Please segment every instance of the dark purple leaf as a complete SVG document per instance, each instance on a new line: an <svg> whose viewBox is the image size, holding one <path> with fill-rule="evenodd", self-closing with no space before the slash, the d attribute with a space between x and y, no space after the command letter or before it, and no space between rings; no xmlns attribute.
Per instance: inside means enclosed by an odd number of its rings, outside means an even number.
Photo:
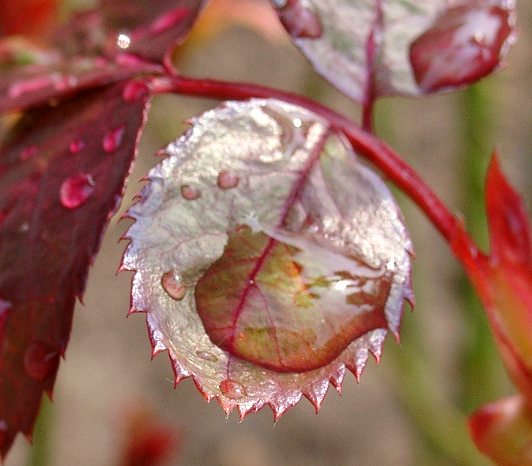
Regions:
<svg viewBox="0 0 532 466"><path fill-rule="evenodd" d="M139 135L145 119L148 92L131 92L132 83L120 83L106 88L84 93L55 107L43 107L33 110L22 118L8 135L0 150L0 338L0 388L0 454L5 455L18 431L30 436L43 392L51 393L55 379L60 356L64 354L68 342L75 298L82 296L89 266L98 248L104 228L120 202L125 180L131 168ZM119 127L123 135L113 150L104 149L104 140Z"/></svg>

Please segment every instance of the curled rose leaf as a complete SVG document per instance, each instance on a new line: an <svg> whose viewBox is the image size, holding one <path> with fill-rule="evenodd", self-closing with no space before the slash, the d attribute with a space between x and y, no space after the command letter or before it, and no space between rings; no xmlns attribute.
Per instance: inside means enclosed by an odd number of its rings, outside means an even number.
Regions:
<svg viewBox="0 0 532 466"><path fill-rule="evenodd" d="M98 248L105 226L120 202L124 184L134 158L139 133L144 121L148 92L132 92L130 83L121 83L82 94L55 107L42 107L25 114L8 134L0 147L0 457L5 455L19 431L30 437L43 393L51 394L59 363L68 343L75 300L82 296L89 267Z"/></svg>
<svg viewBox="0 0 532 466"><path fill-rule="evenodd" d="M317 0L271 0L283 24L297 45L311 62L317 71L348 96L360 103L366 104L378 96L395 95L417 95L446 88L454 88L473 82L489 73L499 65L514 37L514 2L506 0L429 0L421 2L410 0L339 0L326 2Z"/></svg>
<svg viewBox="0 0 532 466"><path fill-rule="evenodd" d="M216 396L227 413L237 406L241 416L270 404L276 418L305 395L318 410L330 382L339 390L346 367L359 377L370 351L378 357L388 329L397 335L405 298L410 299L410 243L397 206L382 181L358 161L345 139L318 116L304 109L275 100L254 100L244 103L228 103L193 120L192 129L164 150L168 157L149 173L150 182L128 214L136 220L125 236L131 241L124 255L123 268L135 271L132 288L132 312L146 312L154 354L167 349L173 362L176 381L191 375L207 400Z"/></svg>

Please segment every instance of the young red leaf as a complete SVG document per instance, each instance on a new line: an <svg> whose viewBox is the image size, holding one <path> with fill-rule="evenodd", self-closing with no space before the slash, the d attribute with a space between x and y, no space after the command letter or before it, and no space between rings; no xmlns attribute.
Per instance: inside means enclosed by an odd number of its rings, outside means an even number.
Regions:
<svg viewBox="0 0 532 466"><path fill-rule="evenodd" d="M129 213L136 221L126 235L131 241L124 256L123 268L135 271L132 294L132 312L146 312L154 353L169 350L177 380L190 375L208 400L216 396L227 413L237 406L241 416L269 404L277 418L305 394L318 409L330 381L339 389L346 367L359 376L370 351L379 356L386 331L398 332L405 297L411 298L409 283L411 245L398 209L382 180L358 162L346 140L317 115L298 107L274 100L258 100L245 103L229 103L196 119L188 133L165 149L169 157L150 172L150 183Z"/></svg>
<svg viewBox="0 0 532 466"><path fill-rule="evenodd" d="M464 264L486 308L497 344L508 370L514 381L526 398L532 403L532 261L530 239L530 229L526 216L522 200L505 179L499 167L497 157L494 155L488 171L486 190L486 197L491 251L489 257L479 253L464 235L457 235L453 242L453 247L456 254Z"/></svg>
<svg viewBox="0 0 532 466"><path fill-rule="evenodd" d="M483 406L470 416L469 423L470 434L478 449L492 460L499 466L532 466L532 409L521 396L514 396Z"/></svg>
<svg viewBox="0 0 532 466"><path fill-rule="evenodd" d="M35 109L20 120L0 147L0 293L0 325L3 329L0 342L0 424L2 428L0 454L4 456L18 431L30 437L43 391L51 393L60 357L65 351L69 336L75 298L82 296L89 265L98 248L102 232L121 199L124 183L131 167L140 131L144 122L148 93L136 92L136 99L126 97L129 83L120 83L109 87L82 94L58 106ZM121 137L116 140L114 150L104 149L105 139L121 128Z"/></svg>
<svg viewBox="0 0 532 466"><path fill-rule="evenodd" d="M271 0L278 12L281 21L298 46L311 62L317 71L348 96L360 103L366 104L376 97L388 95L416 95L441 89L461 86L483 77L499 65L514 35L514 6L511 0L466 0L462 2L450 2L446 0L405 1L395 0L357 0L347 1L291 0Z"/></svg>

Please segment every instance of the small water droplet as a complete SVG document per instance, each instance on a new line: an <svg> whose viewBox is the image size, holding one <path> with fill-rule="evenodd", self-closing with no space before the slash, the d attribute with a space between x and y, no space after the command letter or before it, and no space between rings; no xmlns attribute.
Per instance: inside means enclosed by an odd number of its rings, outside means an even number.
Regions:
<svg viewBox="0 0 532 466"><path fill-rule="evenodd" d="M103 149L108 153L116 152L122 143L124 138L125 132L125 125L121 125L107 132L104 136L102 142Z"/></svg>
<svg viewBox="0 0 532 466"><path fill-rule="evenodd" d="M34 145L29 145L31 146L28 146L22 150L19 157L21 161L26 161L31 158L35 156L38 152L39 151L38 147Z"/></svg>
<svg viewBox="0 0 532 466"><path fill-rule="evenodd" d="M187 200L194 200L198 199L201 195L201 191L198 189L185 184L186 185L182 185L180 189L182 197Z"/></svg>
<svg viewBox="0 0 532 466"><path fill-rule="evenodd" d="M136 81L131 81L126 84L123 90L122 96L125 101L129 102L133 102L139 100L143 97L147 95L149 91L147 87L144 83Z"/></svg>
<svg viewBox="0 0 532 466"><path fill-rule="evenodd" d="M212 353L207 351L197 351L196 353L201 359L213 362L217 362L218 361L218 357Z"/></svg>
<svg viewBox="0 0 532 466"><path fill-rule="evenodd" d="M70 151L73 155L78 153L82 151L85 147L86 146L85 142L81 139L76 139L70 143L69 148Z"/></svg>
<svg viewBox="0 0 532 466"><path fill-rule="evenodd" d="M63 182L60 188L60 201L63 206L69 209L75 209L84 204L95 191L95 183L93 179L90 175L81 173L81 174L73 176Z"/></svg>
<svg viewBox="0 0 532 466"><path fill-rule="evenodd" d="M26 373L33 379L37 381L43 381L56 370L59 360L59 352L51 348L42 342L34 341L28 347L24 355L24 365Z"/></svg>
<svg viewBox="0 0 532 466"><path fill-rule="evenodd" d="M182 278L177 272L173 271L169 271L164 273L161 279L161 284L166 293L173 299L178 301L183 299L186 293L186 287L183 282Z"/></svg>
<svg viewBox="0 0 532 466"><path fill-rule="evenodd" d="M234 399L239 399L243 397L247 394L244 387L239 383L231 379L224 379L219 385L220 390L222 394L229 398Z"/></svg>
<svg viewBox="0 0 532 466"><path fill-rule="evenodd" d="M239 177L229 171L223 170L218 173L217 183L220 188L225 189L231 189L237 187L239 183Z"/></svg>
<svg viewBox="0 0 532 466"><path fill-rule="evenodd" d="M274 5L279 11L279 19L283 25L294 38L317 39L321 37L323 33L321 22L315 13L310 9L304 6L300 0L291 0L289 1L274 1Z"/></svg>
<svg viewBox="0 0 532 466"><path fill-rule="evenodd" d="M6 421L2 419L1 421L0 419L0 450L4 447L7 442L8 438L7 431L8 433L8 425Z"/></svg>
<svg viewBox="0 0 532 466"><path fill-rule="evenodd" d="M130 36L124 33L119 33L121 34L118 34L116 43L117 47L123 50L128 49L131 43L131 39Z"/></svg>

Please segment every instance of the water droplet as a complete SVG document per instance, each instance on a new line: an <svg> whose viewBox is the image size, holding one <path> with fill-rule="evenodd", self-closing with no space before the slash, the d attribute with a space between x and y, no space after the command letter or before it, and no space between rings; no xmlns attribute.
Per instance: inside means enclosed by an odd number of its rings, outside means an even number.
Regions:
<svg viewBox="0 0 532 466"><path fill-rule="evenodd" d="M4 447L7 442L8 438L7 431L8 433L8 426L6 421L2 419L1 421L0 419L0 450Z"/></svg>
<svg viewBox="0 0 532 466"><path fill-rule="evenodd" d="M218 173L217 183L220 188L225 189L231 189L237 187L239 183L239 177L229 171L223 170Z"/></svg>
<svg viewBox="0 0 532 466"><path fill-rule="evenodd" d="M299 128L301 127L303 123L301 119L299 118L295 118L294 117L293 122L294 127Z"/></svg>
<svg viewBox="0 0 532 466"><path fill-rule="evenodd" d="M125 133L125 125L121 125L107 132L104 136L102 141L102 145L104 149L107 153L112 153L118 150L123 141Z"/></svg>
<svg viewBox="0 0 532 466"><path fill-rule="evenodd" d="M59 360L59 352L51 348L43 342L33 341L27 349L24 355L24 365L26 373L33 379L37 381L43 381L56 370Z"/></svg>
<svg viewBox="0 0 532 466"><path fill-rule="evenodd" d="M120 33L117 37L117 39L116 43L117 47L123 50L128 49L131 43L131 39L130 36L124 33Z"/></svg>
<svg viewBox="0 0 532 466"><path fill-rule="evenodd" d="M93 179L90 175L81 173L83 174L76 175L69 178L63 182L60 188L60 201L63 206L69 209L75 209L84 204L95 191L95 183Z"/></svg>
<svg viewBox="0 0 532 466"><path fill-rule="evenodd" d="M198 189L185 184L186 185L182 185L180 189L182 197L187 200L194 200L198 199L201 195L201 191Z"/></svg>
<svg viewBox="0 0 532 466"><path fill-rule="evenodd" d="M31 158L37 154L39 150L37 146L33 145L29 145L31 146L28 146L22 150L19 157L21 161L26 161Z"/></svg>
<svg viewBox="0 0 532 466"><path fill-rule="evenodd" d="M224 379L219 385L220 390L222 394L229 398L234 399L239 399L247 395L244 387L239 383L231 379Z"/></svg>
<svg viewBox="0 0 532 466"><path fill-rule="evenodd" d="M133 102L139 100L143 97L147 95L149 91L147 87L144 83L136 81L132 81L127 83L123 90L122 96L125 101L129 102Z"/></svg>
<svg viewBox="0 0 532 466"><path fill-rule="evenodd" d="M166 293L173 299L178 301L183 299L186 293L186 287L180 275L174 271L169 271L164 273L161 279L161 284Z"/></svg>
<svg viewBox="0 0 532 466"><path fill-rule="evenodd" d="M213 362L217 362L218 361L218 357L212 353L207 351L197 351L196 353L201 359Z"/></svg>
<svg viewBox="0 0 532 466"><path fill-rule="evenodd" d="M278 14L281 22L286 29L294 38L317 39L323 34L323 30L321 22L315 13L310 9L302 5L301 0L293 0L289 1L275 1L274 6L279 10Z"/></svg>
<svg viewBox="0 0 532 466"><path fill-rule="evenodd" d="M70 143L69 148L71 154L76 154L80 152L84 149L86 145L84 141L81 139L76 139Z"/></svg>

